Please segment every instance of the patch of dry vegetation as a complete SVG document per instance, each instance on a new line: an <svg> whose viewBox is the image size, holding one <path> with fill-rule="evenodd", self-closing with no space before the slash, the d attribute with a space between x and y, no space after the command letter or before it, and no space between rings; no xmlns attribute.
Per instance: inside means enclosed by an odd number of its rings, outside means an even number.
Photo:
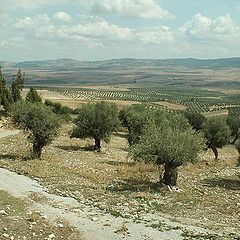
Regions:
<svg viewBox="0 0 240 240"><path fill-rule="evenodd" d="M31 210L29 207L29 203L23 200L14 197L4 191L0 191L0 239L33 239L40 240L44 239L48 240L53 239L65 239L78 240L82 239L79 233L73 229L65 222L61 222L61 225L56 223L56 224L49 223L47 219L38 211Z"/></svg>
<svg viewBox="0 0 240 240"><path fill-rule="evenodd" d="M132 217L136 219L141 218L141 213L154 213L158 211L186 224L192 224L239 234L240 225L239 221L240 217L240 171L237 165L238 154L233 146L228 146L220 151L220 160L215 161L212 153L208 151L199 156L200 160L196 165L189 164L180 168L178 185L180 189L169 191L167 187L158 187L159 172L156 166L142 163L135 163L128 157L126 132L115 133L109 144L104 144L101 153L91 151L92 139L86 140L69 139L68 132L72 126L68 125L63 127L60 135L56 141L44 150L42 160L28 160L30 148L23 133L7 139L0 139L0 167L4 167L35 178L48 187L50 191L65 196L71 196L86 204L93 205L116 216Z"/></svg>

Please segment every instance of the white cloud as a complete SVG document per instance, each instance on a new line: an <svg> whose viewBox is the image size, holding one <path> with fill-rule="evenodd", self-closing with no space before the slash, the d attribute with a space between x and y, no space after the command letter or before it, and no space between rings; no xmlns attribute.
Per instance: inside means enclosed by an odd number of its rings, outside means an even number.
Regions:
<svg viewBox="0 0 240 240"><path fill-rule="evenodd" d="M169 28L164 26L159 26L161 27L155 27L146 29L136 30L135 31L135 39L137 43L138 41L143 44L156 44L158 45L162 43L173 43L175 39L175 35L173 31Z"/></svg>
<svg viewBox="0 0 240 240"><path fill-rule="evenodd" d="M5 40L0 40L0 48L10 48L18 45L18 46L24 43L24 39L20 37L15 37Z"/></svg>
<svg viewBox="0 0 240 240"><path fill-rule="evenodd" d="M56 21L56 16L50 17L46 14L39 14L41 15L30 16L19 19L14 25L15 28L11 28L11 24L7 29L8 33L2 36L0 44L1 49L9 49L9 43L5 40L7 36L25 39L26 46L30 46L34 49L47 49L51 52L63 46L66 51L70 54L77 55L77 49L86 53L90 51L94 57L94 52L103 54L104 56L121 57L127 56L154 57L169 56L178 57L191 55L197 57L228 56L231 54L237 55L236 51L240 37L240 27L234 22L229 14L212 19L199 14L194 16L179 28L175 29L164 26L160 26L140 28L135 28L125 27L110 23L101 17L81 16L72 17L72 20L67 25L65 21ZM15 44L15 48L20 44L16 41L11 41L11 47Z"/></svg>
<svg viewBox="0 0 240 240"><path fill-rule="evenodd" d="M58 20L64 22L71 22L72 21L72 17L70 15L65 12L57 12L57 13L53 15L55 16L53 16L55 20Z"/></svg>
<svg viewBox="0 0 240 240"><path fill-rule="evenodd" d="M122 39L122 40L131 38L131 29L127 28L120 27L116 25L110 24L106 21L102 19L99 19L101 20L92 23L82 24L77 25L67 28L66 30L69 34L78 35L86 37L95 38L100 39L98 38L113 39L119 40L117 39Z"/></svg>
<svg viewBox="0 0 240 240"><path fill-rule="evenodd" d="M72 2L74 1L72 0L35 0L1 0L1 10L3 11L7 9L18 9L31 10L35 8L37 8L41 6L48 5L65 4Z"/></svg>
<svg viewBox="0 0 240 240"><path fill-rule="evenodd" d="M37 15L33 17L26 17L18 21L15 25L16 28L22 31L23 34L30 38L53 40L59 41L59 39L70 40L68 41L86 42L93 43L100 46L111 44L118 42L123 42L131 44L160 44L164 42L174 42L174 32L170 30L170 28L164 26L141 29L133 29L125 27L121 27L113 24L108 23L107 21L102 18L90 18L87 23L86 18L83 23L79 24L74 24L66 26L64 25L54 25L50 18L45 14Z"/></svg>
<svg viewBox="0 0 240 240"><path fill-rule="evenodd" d="M207 41L211 40L212 41L222 41L237 40L237 38L239 42L240 36L240 27L234 23L234 22L229 14L227 14L224 16L219 16L218 18L214 19L209 18L204 16L200 14L196 14L198 15L193 16L191 20L187 22L179 29L179 33L185 36L186 37Z"/></svg>
<svg viewBox="0 0 240 240"><path fill-rule="evenodd" d="M27 37L34 38L51 38L54 33L56 30L55 26L52 24L50 19L47 14L40 14L42 15L37 15L33 17L26 17L22 19L19 20L15 25L15 27L23 32Z"/></svg>
<svg viewBox="0 0 240 240"><path fill-rule="evenodd" d="M92 10L94 13L101 14L99 13L108 14L117 14L123 17L134 18L156 19L173 18L175 16L166 10L163 10L157 3L155 0L95 0Z"/></svg>

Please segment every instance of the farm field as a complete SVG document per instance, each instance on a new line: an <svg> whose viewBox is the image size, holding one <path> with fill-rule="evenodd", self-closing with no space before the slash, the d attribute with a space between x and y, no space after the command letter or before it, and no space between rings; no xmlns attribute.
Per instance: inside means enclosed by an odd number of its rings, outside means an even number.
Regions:
<svg viewBox="0 0 240 240"><path fill-rule="evenodd" d="M121 108L132 104L141 103L145 103L150 105L155 108L156 107L166 109L172 111L179 111L188 109L191 111L209 115L219 115L222 111L225 115L229 108L240 106L240 95L238 94L229 95L222 92L214 91L210 91L193 88L185 88L185 89L173 87L169 88L126 88L126 86L118 86L121 90L114 89L114 90L108 88L104 89L96 86L91 88L48 88L48 97L63 104L72 107L79 107L81 104L89 102L94 102L102 100L114 102ZM55 96L60 96L57 98L53 97Z"/></svg>

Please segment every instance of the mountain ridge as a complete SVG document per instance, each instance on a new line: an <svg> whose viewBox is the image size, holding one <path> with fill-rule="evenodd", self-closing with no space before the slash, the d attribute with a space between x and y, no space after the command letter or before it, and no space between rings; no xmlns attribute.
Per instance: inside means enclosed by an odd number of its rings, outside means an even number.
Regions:
<svg viewBox="0 0 240 240"><path fill-rule="evenodd" d="M240 57L233 57L231 58L221 58L209 59L187 58L180 58L158 59L145 59L125 58L104 60L92 61L85 61L77 60L69 58L65 58L45 60L31 61L12 62L8 61L0 61L0 65L8 67L18 68L41 69L48 70L46 69L65 70L77 70L83 68L108 68L112 67L117 68L155 68L173 68L200 69L219 69L240 68Z"/></svg>

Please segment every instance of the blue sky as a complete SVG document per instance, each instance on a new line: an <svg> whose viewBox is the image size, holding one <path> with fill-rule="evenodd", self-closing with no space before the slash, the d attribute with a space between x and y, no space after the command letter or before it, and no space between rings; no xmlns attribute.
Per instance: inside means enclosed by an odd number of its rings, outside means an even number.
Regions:
<svg viewBox="0 0 240 240"><path fill-rule="evenodd" d="M82 60L97 60L128 57L139 58L182 58L186 57L205 58L232 57L240 56L240 0L204 0L198 1L186 0L60 0L1 0L0 15L0 60L14 61L52 59L59 58L72 58Z"/></svg>

